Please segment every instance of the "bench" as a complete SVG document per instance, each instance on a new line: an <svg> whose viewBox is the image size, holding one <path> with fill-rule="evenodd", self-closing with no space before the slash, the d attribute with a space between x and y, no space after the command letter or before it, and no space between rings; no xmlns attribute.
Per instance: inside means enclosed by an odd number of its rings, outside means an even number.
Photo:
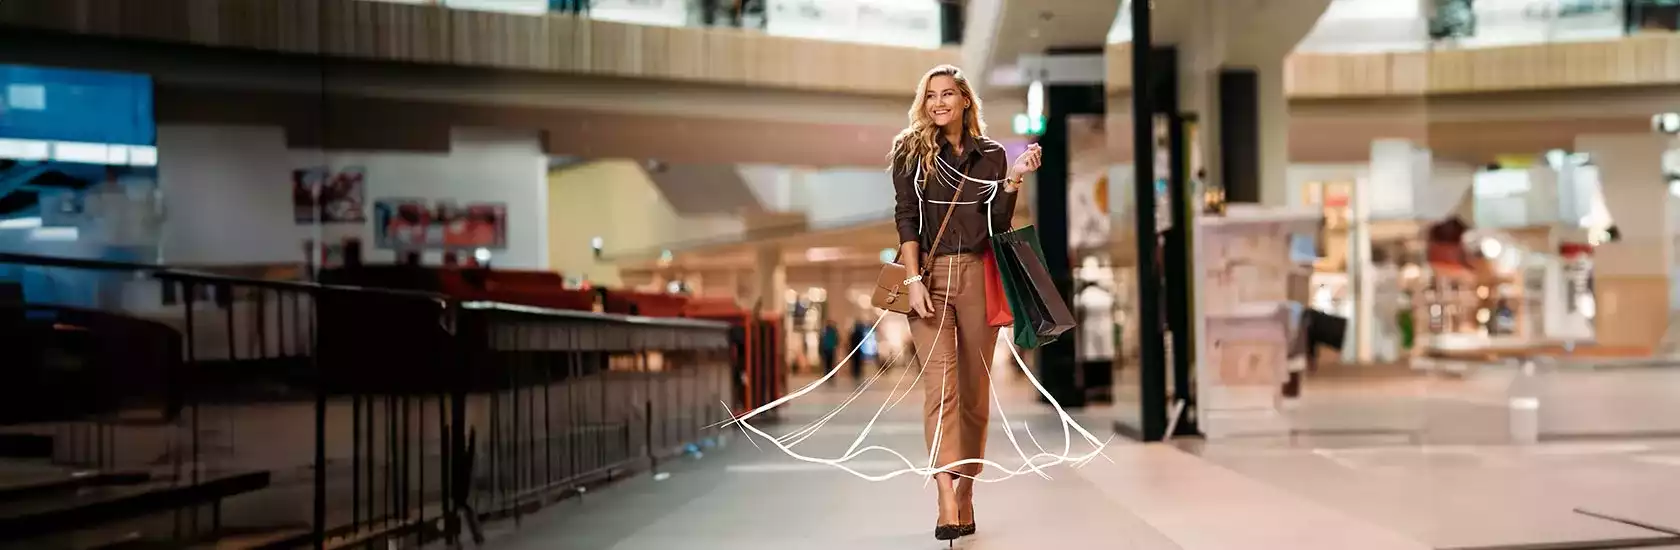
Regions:
<svg viewBox="0 0 1680 550"><path fill-rule="evenodd" d="M214 505L227 498L260 490L270 485L270 472L263 471L213 477L194 485L173 485L168 482L87 488L68 494L55 494L40 498L0 502L0 540L21 540L88 529L111 523L204 505Z"/></svg>

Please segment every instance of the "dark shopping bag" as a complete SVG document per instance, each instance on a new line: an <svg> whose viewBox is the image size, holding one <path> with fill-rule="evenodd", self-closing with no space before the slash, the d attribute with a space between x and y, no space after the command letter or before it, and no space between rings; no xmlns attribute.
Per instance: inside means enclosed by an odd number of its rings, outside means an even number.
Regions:
<svg viewBox="0 0 1680 550"><path fill-rule="evenodd" d="M1012 260L1013 252L1006 250L1010 247L1004 240L1002 235L992 235L991 240L992 254L998 270L1006 302L1012 314L1012 323L1015 345L1023 349L1032 349L1039 345L1036 329L1028 312L1034 306L1022 298L1027 286L1025 278L1021 276L1018 262Z"/></svg>
<svg viewBox="0 0 1680 550"><path fill-rule="evenodd" d="M1034 226L1027 226L1009 232L993 236L991 241L993 252L998 264L1005 291L1015 318L1014 327L1016 346L1031 349L1056 341L1060 335L1077 325L1073 314L1048 273Z"/></svg>

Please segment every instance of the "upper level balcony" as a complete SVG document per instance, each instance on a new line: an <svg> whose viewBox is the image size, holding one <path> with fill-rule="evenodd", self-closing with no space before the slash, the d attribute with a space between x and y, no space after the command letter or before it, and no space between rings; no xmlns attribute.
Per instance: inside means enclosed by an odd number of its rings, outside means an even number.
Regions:
<svg viewBox="0 0 1680 550"><path fill-rule="evenodd" d="M939 0L246 0L210 2L185 0L9 0L0 3L0 27L335 58L532 71L873 95L899 95L930 66L957 61L958 7Z"/></svg>
<svg viewBox="0 0 1680 550"><path fill-rule="evenodd" d="M1356 98L1672 86L1680 83L1680 2L1671 0L1334 0L1286 61L1285 86L1291 99ZM1109 33L1108 86L1112 93L1129 88L1130 20L1122 9Z"/></svg>
<svg viewBox="0 0 1680 550"><path fill-rule="evenodd" d="M1632 35L1656 32L1671 33L1680 27L1680 4L1661 0L1335 0L1297 51L1316 53L1357 53L1479 48L1613 40Z"/></svg>
<svg viewBox="0 0 1680 550"><path fill-rule="evenodd" d="M1312 31L1295 49L1301 53L1391 53L1615 40L1627 36L1680 31L1680 2L1669 0L1332 0ZM1130 42L1130 22L1125 9L1120 11L1108 36L1109 43Z"/></svg>
<svg viewBox="0 0 1680 550"><path fill-rule="evenodd" d="M368 0L472 10L535 15L550 13L579 14L594 20L667 27L729 27L755 30L774 36L926 49L935 49L960 42L961 4L950 0Z"/></svg>

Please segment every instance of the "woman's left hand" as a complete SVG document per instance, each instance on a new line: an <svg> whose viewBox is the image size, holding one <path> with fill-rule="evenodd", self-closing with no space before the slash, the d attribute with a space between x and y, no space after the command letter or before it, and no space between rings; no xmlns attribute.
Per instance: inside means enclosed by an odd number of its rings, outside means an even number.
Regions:
<svg viewBox="0 0 1680 550"><path fill-rule="evenodd" d="M1039 145L1031 144L1027 151L1021 154L1010 167L1007 175L1007 179L1012 182L1020 180L1027 174L1034 172L1041 166L1042 156L1042 151Z"/></svg>

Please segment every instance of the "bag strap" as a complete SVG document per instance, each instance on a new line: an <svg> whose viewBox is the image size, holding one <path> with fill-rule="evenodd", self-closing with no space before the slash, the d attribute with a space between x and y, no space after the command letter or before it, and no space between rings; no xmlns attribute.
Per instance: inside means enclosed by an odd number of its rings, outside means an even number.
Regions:
<svg viewBox="0 0 1680 550"><path fill-rule="evenodd" d="M950 204L943 218L939 228L928 252L929 258L937 250L943 235L956 208L957 204ZM961 194L966 185L966 178L958 183L953 200L954 203L961 198ZM929 266L925 265L921 265L921 271L920 275L925 275L930 271Z"/></svg>
<svg viewBox="0 0 1680 550"><path fill-rule="evenodd" d="M947 212L943 217L930 248L927 252L931 255L937 248L957 205L957 199L961 199L961 194L967 183L967 173L964 178L960 180L953 197L953 204L948 205ZM918 186L918 208L920 211L922 200L919 187L923 182L912 180L912 184ZM895 252L894 263L899 263L902 258L902 246ZM930 271L929 266L922 265L919 275L925 276ZM920 167L918 167L917 174L921 173Z"/></svg>

